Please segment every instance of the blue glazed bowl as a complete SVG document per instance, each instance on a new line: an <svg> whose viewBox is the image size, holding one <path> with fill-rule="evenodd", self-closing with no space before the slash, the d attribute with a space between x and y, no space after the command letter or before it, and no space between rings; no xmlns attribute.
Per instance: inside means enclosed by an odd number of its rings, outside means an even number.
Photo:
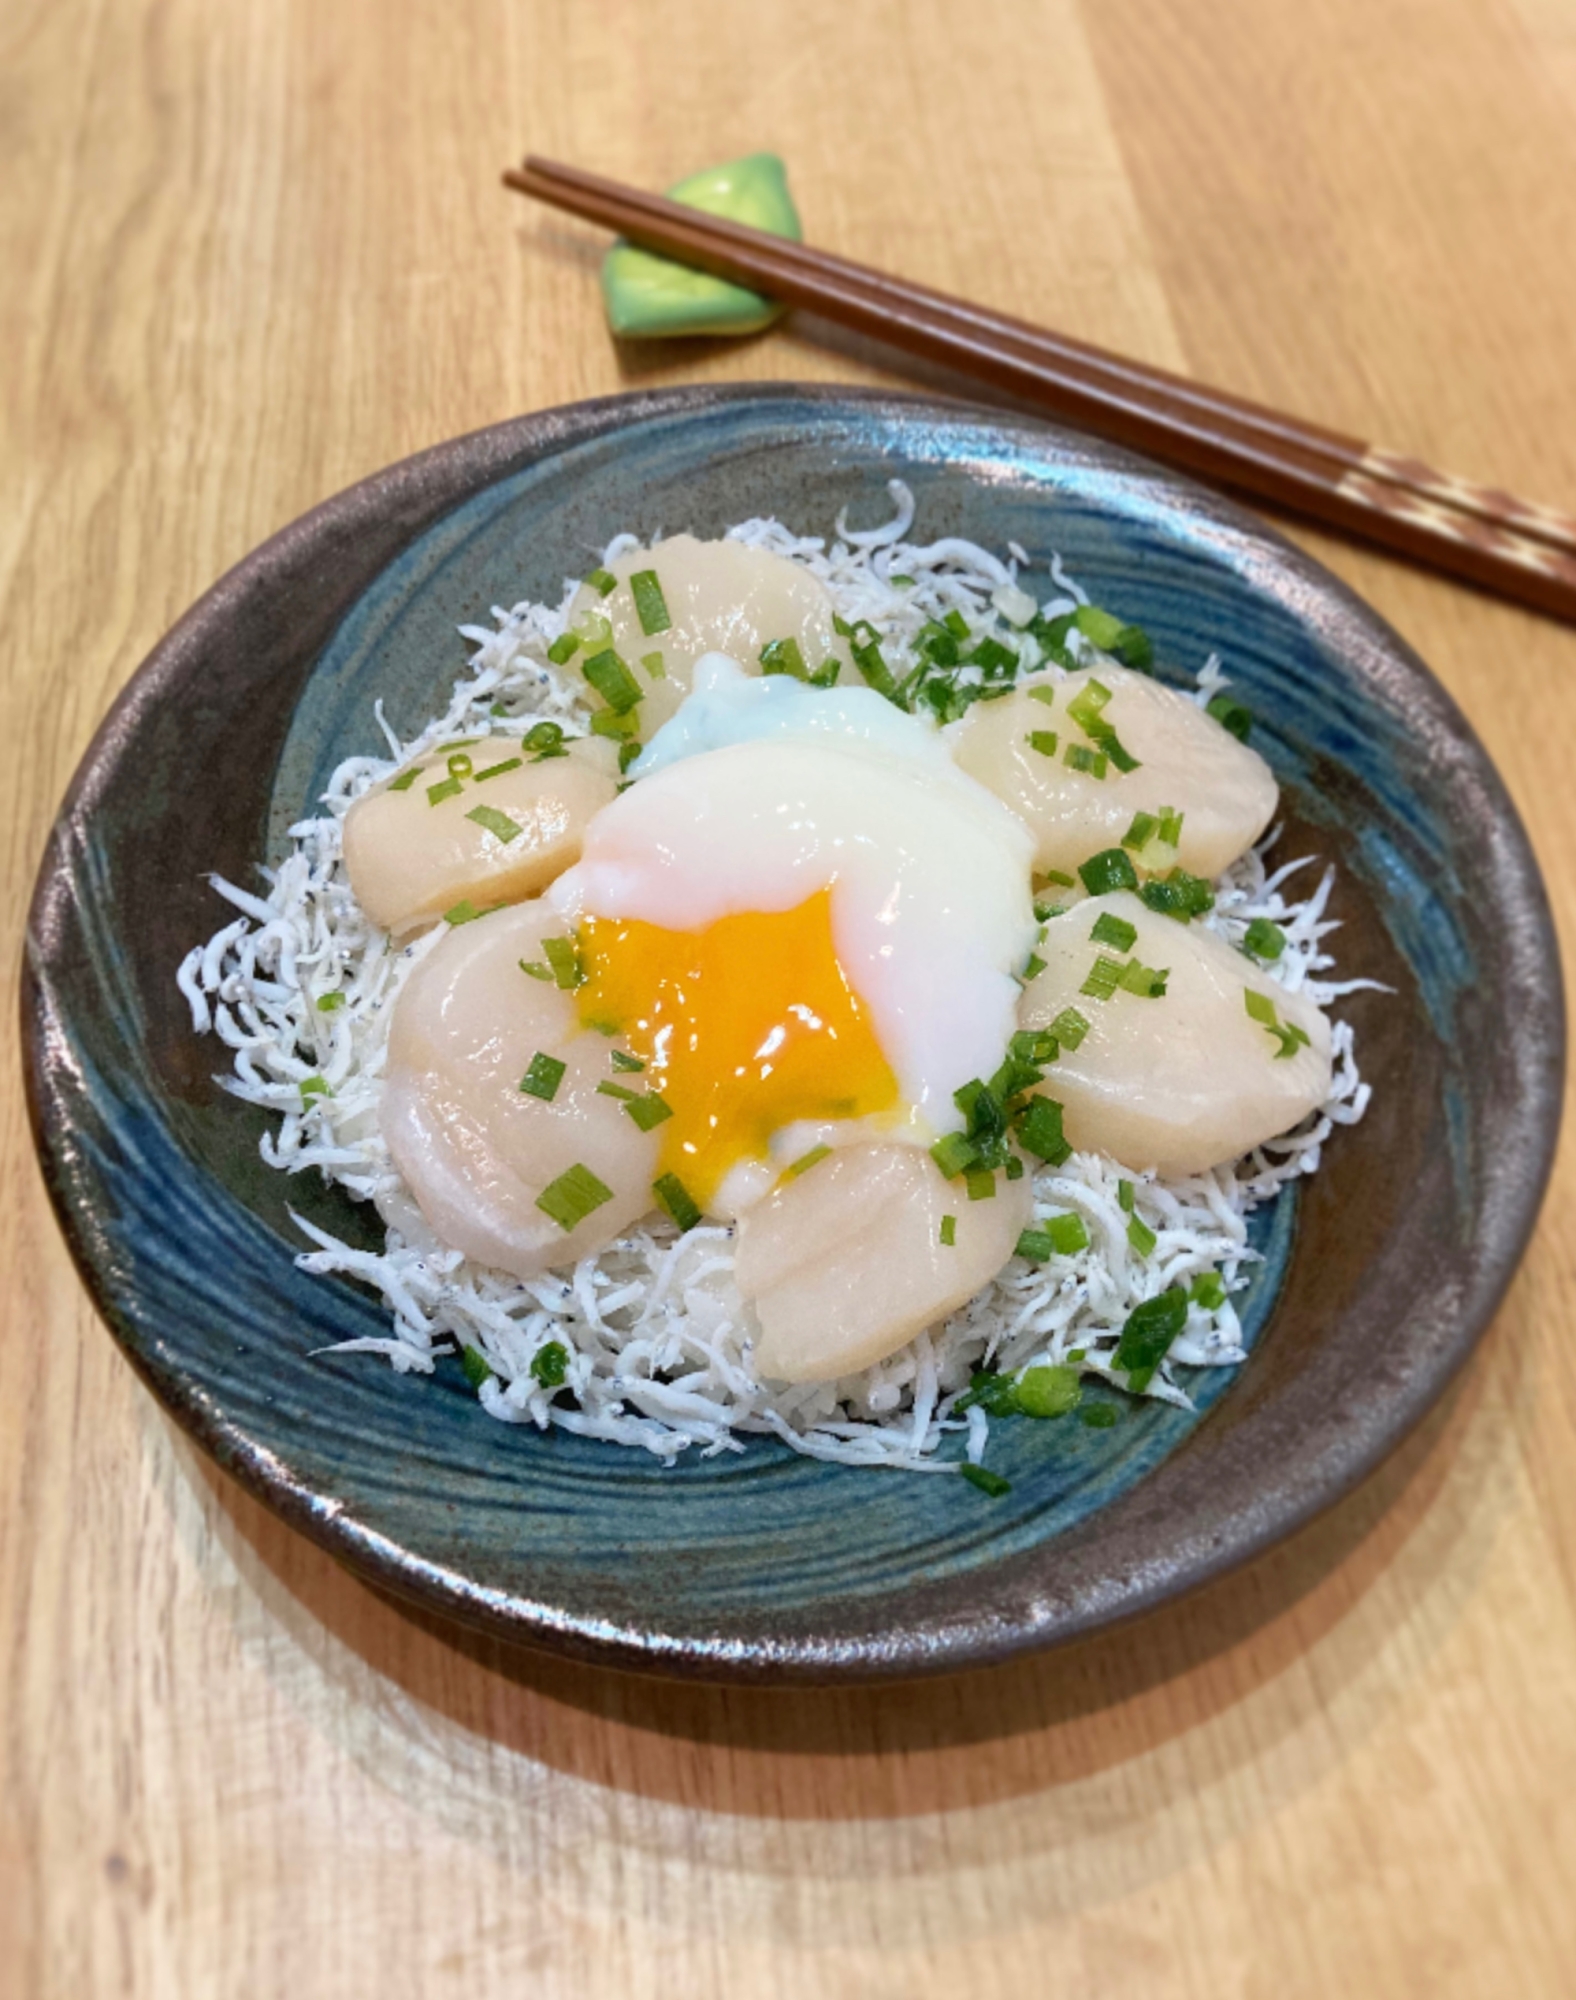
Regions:
<svg viewBox="0 0 1576 2000"><path fill-rule="evenodd" d="M386 1587L496 1633L614 1664L717 1678L825 1681L972 1666L1132 1615L1266 1548L1360 1480L1437 1398L1494 1311L1532 1227L1557 1135L1564 1033L1557 955L1541 883L1516 815L1481 748L1441 688L1387 627L1316 565L1218 497L1075 433L923 400L777 387L657 392L546 412L443 445L352 488L274 538L217 585L158 646L110 715L79 770L48 845L31 914L23 997L35 1138L65 1232L99 1310L156 1395L221 1463L304 1532ZM1332 1142L1320 1175L1255 1218L1262 1263L1244 1316L1255 1350L1243 1371L1199 1373L1196 1414L1127 1405L1114 1429L1024 1421L995 1428L991 1455L1013 1492L991 1501L960 1480L847 1471L757 1440L740 1456L662 1466L642 1453L493 1422L449 1362L423 1381L321 1347L384 1328L378 1301L350 1282L302 1275L286 1203L353 1241L377 1242L376 1220L337 1192L260 1164L261 1115L216 1089L217 1045L195 1038L173 972L222 917L205 872L245 882L350 751L375 747L374 697L407 732L440 707L465 655L453 629L525 597L552 597L619 530L713 533L760 512L823 533L845 505L855 520L885 518L891 475L916 490L919 533L1022 546L1040 569L1054 550L1098 599L1152 632L1164 674L1179 680L1220 649L1284 789L1288 852L1335 860L1342 969L1393 987L1345 1003L1376 1098L1365 1122Z"/></svg>

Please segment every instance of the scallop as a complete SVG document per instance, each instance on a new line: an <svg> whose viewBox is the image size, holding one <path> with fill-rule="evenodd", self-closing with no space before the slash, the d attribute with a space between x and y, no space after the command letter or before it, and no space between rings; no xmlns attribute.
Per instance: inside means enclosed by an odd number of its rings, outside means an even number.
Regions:
<svg viewBox="0 0 1576 2000"><path fill-rule="evenodd" d="M903 1143L874 1143L839 1149L744 1212L737 1227L736 1281L754 1307L761 1331L754 1349L755 1370L761 1379L797 1383L835 1380L874 1365L971 1298L1003 1269L1032 1213L1031 1182L997 1177L993 1197L971 1201L961 1180L945 1181L926 1151ZM953 1219L952 1243L942 1241L942 1222Z"/></svg>
<svg viewBox="0 0 1576 2000"><path fill-rule="evenodd" d="M1105 663L1064 677L1036 676L1002 699L976 703L952 735L957 763L1018 814L1036 840L1035 869L1071 873L1093 854L1119 843L1139 811L1158 816L1163 807L1183 815L1178 846L1160 849L1166 864L1212 879L1249 848L1268 826L1279 792L1268 764L1192 700L1139 673ZM1069 747L1094 751L1097 746L1069 709L1093 682L1110 692L1097 720L1109 726L1137 767L1124 773L1108 757L1102 777L1067 763Z"/></svg>
<svg viewBox="0 0 1576 2000"><path fill-rule="evenodd" d="M533 901L450 929L413 972L395 1002L379 1121L392 1158L435 1236L481 1262L525 1279L597 1252L652 1207L659 1138L638 1128L620 1099L599 1093L597 1085L614 1080L608 1039L580 1029L571 994L521 968L543 960L543 939L565 934L562 920L544 904ZM606 1191L581 1221L566 1229L537 1204L545 1189L577 1167ZM550 1099L522 1087L538 1056L548 1060L534 1072Z"/></svg>
<svg viewBox="0 0 1576 2000"><path fill-rule="evenodd" d="M593 584L581 585L570 610L573 621L599 615L612 625L609 643L636 678L643 697L637 714L643 739L672 717L690 690L694 663L707 652L723 652L753 674L758 672L762 649L772 642L792 640L807 671L814 672L831 656L848 665L851 659L833 624L833 604L823 584L812 573L770 552L732 540L706 541L681 533L650 548L625 552L606 566L615 586L603 596ZM669 626L648 634L629 578L645 571L656 574ZM584 647L570 663L570 673L590 656ZM652 672L653 658L660 658L661 675Z"/></svg>
<svg viewBox="0 0 1576 2000"><path fill-rule="evenodd" d="M373 922L397 934L432 921L466 900L482 908L521 900L540 891L579 856L585 825L617 793L617 753L612 743L590 736L563 744L563 754L539 757L503 737L432 752L354 802L343 824L344 854L353 892Z"/></svg>
<svg viewBox="0 0 1576 2000"><path fill-rule="evenodd" d="M1174 1176L1205 1172L1294 1127L1327 1097L1332 1073L1330 1022L1309 999L1287 991L1215 932L1153 912L1132 892L1119 891L1080 902L1048 925L1039 953L1046 963L1024 992L1019 1015L1024 1028L1048 1028L1069 1008L1089 1025L1075 1047L1067 1035L1041 1090L1062 1104L1065 1136L1076 1149L1106 1154L1129 1168ZM1084 989L1098 958L1166 972L1165 994L1147 998L1120 985L1104 1000ZM1113 918L1119 945L1091 935L1102 917Z"/></svg>

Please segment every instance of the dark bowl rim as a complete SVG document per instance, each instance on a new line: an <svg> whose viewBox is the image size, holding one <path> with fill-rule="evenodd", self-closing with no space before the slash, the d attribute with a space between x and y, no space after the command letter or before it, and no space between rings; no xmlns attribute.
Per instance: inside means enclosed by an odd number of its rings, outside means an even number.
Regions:
<svg viewBox="0 0 1576 2000"><path fill-rule="evenodd" d="M634 1673L723 1683L814 1686L891 1681L978 1669L1134 1621L1270 1551L1354 1491L1405 1439L1457 1378L1508 1291L1538 1219L1560 1130L1566 1046L1563 976L1547 891L1520 816L1494 765L1451 695L1417 653L1355 591L1283 535L1210 487L1076 428L941 395L769 380L722 385L688 385L599 396L522 415L445 440L370 473L279 528L223 573L162 636L120 691L82 754L45 842L29 907L19 995L26 1105L36 1154L66 1245L93 1304L137 1374L191 1438L249 1493L368 1583L393 1596L511 1644ZM797 403L1011 428L1118 475L1151 483L1267 557L1277 572L1345 615L1389 658L1445 726L1471 749L1508 847L1522 914L1543 937L1538 1011L1546 1041L1538 1053L1551 1086L1531 1109L1511 1196L1494 1210L1492 1249L1445 1342L1387 1403L1387 1421L1354 1442L1337 1433L1318 1459L1314 1478L1269 1488L1250 1514L1220 1523L1179 1561L1145 1565L1104 1597L1090 1590L1072 1607L1050 1595L1016 1618L987 1607L971 1616L932 1618L896 1633L882 1626L830 1641L817 1636L717 1641L623 1627L482 1586L376 1532L304 1483L177 1371L161 1368L145 1350L91 1251L89 1228L72 1201L47 1122L51 1028L43 968L51 898L61 889L62 841L139 714L180 671L184 651L258 575L324 532L376 517L389 496L439 466L471 474L448 508L420 523L413 539L495 480L613 427L744 404Z"/></svg>

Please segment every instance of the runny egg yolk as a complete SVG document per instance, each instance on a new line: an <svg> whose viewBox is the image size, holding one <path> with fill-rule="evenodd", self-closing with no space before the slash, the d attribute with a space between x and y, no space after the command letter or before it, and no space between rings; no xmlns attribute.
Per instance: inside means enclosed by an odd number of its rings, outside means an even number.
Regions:
<svg viewBox="0 0 1576 2000"><path fill-rule="evenodd" d="M581 1024L619 1034L648 1066L646 1080L672 1109L663 1132L662 1171L675 1174L695 1201L707 1206L732 1168L743 1161L767 1161L772 1135L794 1122L859 1118L895 1109L900 1090L864 1007L836 958L828 889L790 910L729 915L698 931L668 930L644 921L585 917L578 930L585 980L576 995Z"/></svg>

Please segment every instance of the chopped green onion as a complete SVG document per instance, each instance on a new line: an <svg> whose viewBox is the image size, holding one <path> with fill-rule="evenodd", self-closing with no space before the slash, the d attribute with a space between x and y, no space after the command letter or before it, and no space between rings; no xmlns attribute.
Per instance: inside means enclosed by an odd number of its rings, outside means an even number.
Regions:
<svg viewBox="0 0 1576 2000"><path fill-rule="evenodd" d="M1253 721L1251 711L1243 704L1224 693L1213 697L1206 705L1206 712L1242 743L1247 743L1251 733Z"/></svg>
<svg viewBox="0 0 1576 2000"><path fill-rule="evenodd" d="M1142 849L1158 830L1159 822L1155 816L1140 810L1135 815L1127 831L1122 837L1121 846L1137 851Z"/></svg>
<svg viewBox="0 0 1576 2000"><path fill-rule="evenodd" d="M1187 1292L1179 1286L1173 1286L1157 1296L1141 1302L1128 1317L1123 1327L1114 1356L1114 1365L1127 1373L1129 1388L1136 1393L1142 1392L1185 1324L1187 1307Z"/></svg>
<svg viewBox="0 0 1576 2000"><path fill-rule="evenodd" d="M659 580L654 569L633 573L629 581L643 635L654 636L671 628L672 622Z"/></svg>
<svg viewBox="0 0 1576 2000"><path fill-rule="evenodd" d="M484 803L468 811L465 816L467 820L477 824L505 845L520 837L524 830L516 821L500 811Z"/></svg>
<svg viewBox="0 0 1576 2000"><path fill-rule="evenodd" d="M612 1191L585 1166L577 1163L546 1186L536 1200L536 1205L566 1232L570 1231L597 1208L612 1199Z"/></svg>
<svg viewBox="0 0 1576 2000"><path fill-rule="evenodd" d="M551 967L556 984L563 990L572 990L585 983L586 976L575 940L567 937L543 938L541 946L544 956Z"/></svg>
<svg viewBox="0 0 1576 2000"><path fill-rule="evenodd" d="M1267 995L1250 988L1245 990L1245 1008L1250 1018L1273 1031L1277 1024L1276 1010L1273 1002Z"/></svg>
<svg viewBox="0 0 1576 2000"><path fill-rule="evenodd" d="M840 675L841 661L835 656L829 656L816 671L808 676L808 684L820 688L826 688L836 684Z"/></svg>
<svg viewBox="0 0 1576 2000"><path fill-rule="evenodd" d="M956 1133L945 1136L930 1148L931 1156L944 1178L951 1179L963 1172L975 1159L976 1151L973 1141L963 1134Z"/></svg>
<svg viewBox="0 0 1576 2000"><path fill-rule="evenodd" d="M1053 731L1035 731L1029 733L1027 740L1032 748L1038 753L1047 757L1054 757L1058 746L1058 734Z"/></svg>
<svg viewBox="0 0 1576 2000"><path fill-rule="evenodd" d="M603 1080L596 1085L596 1093L624 1102L634 1102L639 1094L635 1090L608 1080Z"/></svg>
<svg viewBox="0 0 1576 2000"><path fill-rule="evenodd" d="M898 692L897 683L881 651L878 637L872 627L862 621L854 629L850 641L850 649L855 665L867 684L889 700L894 700ZM862 639L859 634L868 634Z"/></svg>
<svg viewBox="0 0 1576 2000"><path fill-rule="evenodd" d="M990 1497L1001 1497L1011 1492L1011 1482L981 1465L965 1461L960 1464L959 1472L966 1481Z"/></svg>
<svg viewBox="0 0 1576 2000"><path fill-rule="evenodd" d="M1042 683L1037 685L1029 687L1026 691L1029 697L1049 706L1054 706L1056 695L1056 688L1054 683Z"/></svg>
<svg viewBox="0 0 1576 2000"><path fill-rule="evenodd" d="M1160 914L1167 915L1185 923L1192 916L1202 915L1214 907L1214 893L1206 881L1179 867L1173 869L1163 879L1146 881L1139 892L1146 906Z"/></svg>
<svg viewBox="0 0 1576 2000"><path fill-rule="evenodd" d="M1004 1170L1008 1182L1014 1182L1023 1178L1025 1170L1023 1160L1015 1154L1009 1154Z"/></svg>
<svg viewBox="0 0 1576 2000"><path fill-rule="evenodd" d="M638 716L632 711L621 713L610 708L603 708L593 712L590 721L590 727L593 734L617 741L628 741L637 738L640 723Z"/></svg>
<svg viewBox="0 0 1576 2000"><path fill-rule="evenodd" d="M653 1191L681 1231L688 1231L702 1220L702 1211L676 1176L669 1172L653 1183Z"/></svg>
<svg viewBox="0 0 1576 2000"><path fill-rule="evenodd" d="M1101 780L1106 776L1107 759L1104 753L1080 744L1069 743L1063 755L1064 766Z"/></svg>
<svg viewBox="0 0 1576 2000"><path fill-rule="evenodd" d="M1060 1051L1053 1029L1029 1029L1016 1031L1010 1039L1009 1048L1014 1060L1023 1064L1042 1065L1056 1060Z"/></svg>
<svg viewBox="0 0 1576 2000"><path fill-rule="evenodd" d="M483 1384L494 1377L494 1371L480 1350L468 1343L461 1347L460 1360L463 1373L472 1388L479 1390Z"/></svg>
<svg viewBox="0 0 1576 2000"><path fill-rule="evenodd" d="M345 1005L345 994L340 991L332 991L320 995L315 1003L318 1011L326 1013L337 1011Z"/></svg>
<svg viewBox="0 0 1576 2000"><path fill-rule="evenodd" d="M1039 1229L1031 1228L1021 1231L1015 1246L1015 1254L1030 1261L1044 1262L1055 1252L1051 1235Z"/></svg>
<svg viewBox="0 0 1576 2000"><path fill-rule="evenodd" d="M1207 1271L1195 1277L1190 1288L1190 1300L1210 1312L1217 1312L1225 1305L1227 1296L1225 1284L1216 1271Z"/></svg>
<svg viewBox="0 0 1576 2000"><path fill-rule="evenodd" d="M616 1070L628 1073L643 1072L646 1066L644 1061L622 1050L612 1050L610 1054L611 1065Z"/></svg>
<svg viewBox="0 0 1576 2000"><path fill-rule="evenodd" d="M1024 967L1022 979L1025 984L1031 982L1045 969L1046 961L1037 954L1031 954Z"/></svg>
<svg viewBox="0 0 1576 2000"><path fill-rule="evenodd" d="M566 1346L557 1340L547 1342L535 1353L529 1365L530 1374L542 1388L554 1389L562 1385L566 1378L570 1356Z"/></svg>
<svg viewBox="0 0 1576 2000"><path fill-rule="evenodd" d="M1242 942L1245 950L1262 960L1271 962L1281 958L1287 938L1281 927L1267 919L1255 918L1249 923Z"/></svg>
<svg viewBox="0 0 1576 2000"><path fill-rule="evenodd" d="M1160 810L1157 838L1162 843L1174 848L1178 846L1185 815L1172 808L1163 806Z"/></svg>
<svg viewBox="0 0 1576 2000"><path fill-rule="evenodd" d="M1166 995L1169 969L1147 968L1136 960L1131 960L1122 968L1120 983L1123 989L1143 998L1158 998Z"/></svg>
<svg viewBox="0 0 1576 2000"><path fill-rule="evenodd" d="M1087 1351L1082 1348L1075 1348L1067 1351L1065 1359L1070 1365L1080 1363L1087 1358Z"/></svg>
<svg viewBox="0 0 1576 2000"><path fill-rule="evenodd" d="M664 1099L652 1092L624 1104L623 1108L642 1132L647 1132L673 1115L671 1108ZM606 1087L599 1085L600 1090Z"/></svg>
<svg viewBox="0 0 1576 2000"><path fill-rule="evenodd" d="M981 639L967 657L969 663L979 666L987 679L995 679L1015 672L1018 664L1017 654L994 638L988 636Z"/></svg>
<svg viewBox="0 0 1576 2000"><path fill-rule="evenodd" d="M640 663L652 679L665 679L666 673L664 656L659 649L641 656Z"/></svg>
<svg viewBox="0 0 1576 2000"><path fill-rule="evenodd" d="M1060 887L1075 887L1075 876L1056 870L1047 870L1035 878L1036 882L1041 885L1052 885Z"/></svg>
<svg viewBox="0 0 1576 2000"><path fill-rule="evenodd" d="M472 760L469 755L462 751L447 757L447 767L450 777L459 780L470 779L473 775L474 769Z"/></svg>
<svg viewBox="0 0 1576 2000"><path fill-rule="evenodd" d="M1080 1420L1087 1428L1102 1429L1114 1427L1120 1419L1117 1409L1107 1402L1084 1405L1080 1411Z"/></svg>
<svg viewBox="0 0 1576 2000"><path fill-rule="evenodd" d="M585 583L596 591L604 599L616 588L617 578L605 568L599 566L585 578Z"/></svg>
<svg viewBox="0 0 1576 2000"><path fill-rule="evenodd" d="M943 1215L940 1220L939 1233L940 1244L944 1247L955 1247L956 1235L956 1218L951 1215Z"/></svg>
<svg viewBox="0 0 1576 2000"><path fill-rule="evenodd" d="M1096 960L1080 989L1082 993L1103 1002L1111 998L1122 983L1124 966L1122 962L1101 954Z"/></svg>
<svg viewBox="0 0 1576 2000"><path fill-rule="evenodd" d="M897 588L915 588L916 579L907 575L890 575L887 580L890 586Z"/></svg>
<svg viewBox="0 0 1576 2000"><path fill-rule="evenodd" d="M1128 855L1118 846L1098 853L1079 866L1078 873L1088 893L1093 896L1111 892L1119 889L1136 890L1138 885L1136 874Z"/></svg>
<svg viewBox="0 0 1576 2000"><path fill-rule="evenodd" d="M796 1179L830 1156L832 1149L829 1145L821 1144L813 1148L785 1169L781 1179L785 1181Z"/></svg>
<svg viewBox="0 0 1576 2000"><path fill-rule="evenodd" d="M1082 1390L1077 1369L1064 1365L1040 1365L1026 1370L1014 1384L1014 1399L1018 1410L1024 1415L1038 1419L1054 1419L1070 1413L1081 1402Z"/></svg>
<svg viewBox="0 0 1576 2000"><path fill-rule="evenodd" d="M621 775L627 772L642 753L643 745L637 741L629 741L621 744L618 751L618 768Z"/></svg>
<svg viewBox="0 0 1576 2000"><path fill-rule="evenodd" d="M1102 944L1106 944L1121 952L1131 951L1137 939L1137 928L1129 922L1108 911L1100 915L1090 933L1091 940Z"/></svg>
<svg viewBox="0 0 1576 2000"><path fill-rule="evenodd" d="M523 760L519 757L511 757L476 773L476 782L482 782L522 767Z"/></svg>
<svg viewBox="0 0 1576 2000"><path fill-rule="evenodd" d="M572 622L572 629L580 642L588 651L606 644L612 639L612 626L610 620L602 614L587 610L577 614Z"/></svg>
<svg viewBox="0 0 1576 2000"><path fill-rule="evenodd" d="M312 1075L302 1080L298 1086L303 1108L309 1106L314 1099L320 1097L330 1097L334 1094L322 1075Z"/></svg>
<svg viewBox="0 0 1576 2000"><path fill-rule="evenodd" d="M995 1174L989 1169L972 1167L965 1170L964 1183L970 1201L994 1198L996 1191Z"/></svg>
<svg viewBox="0 0 1576 2000"><path fill-rule="evenodd" d="M1130 1215L1134 1212L1135 1200L1135 1186L1129 1179L1119 1178L1118 1185L1118 1205L1124 1213Z"/></svg>
<svg viewBox="0 0 1576 2000"><path fill-rule="evenodd" d="M1072 1150L1063 1133L1062 1124L1063 1107L1058 1101L1042 1096L1034 1096L1015 1122L1015 1132L1019 1143L1028 1151L1053 1166L1062 1164L1070 1155Z"/></svg>
<svg viewBox="0 0 1576 2000"><path fill-rule="evenodd" d="M1048 1218L1042 1227L1056 1254L1065 1256L1075 1254L1089 1247L1090 1241L1086 1225L1080 1215L1069 1213Z"/></svg>
<svg viewBox="0 0 1576 2000"><path fill-rule="evenodd" d="M543 720L534 725L522 738L522 749L533 756L533 760L538 762L551 757L569 754L563 748L564 731L558 723Z"/></svg>
<svg viewBox="0 0 1576 2000"><path fill-rule="evenodd" d="M1133 757L1113 731L1106 729L1099 738L1101 745L1118 772L1125 774L1142 767L1140 761Z"/></svg>
<svg viewBox="0 0 1576 2000"><path fill-rule="evenodd" d="M954 608L947 612L942 621L945 628L959 643L968 640L971 635L970 627L961 612Z"/></svg>
<svg viewBox="0 0 1576 2000"><path fill-rule="evenodd" d="M1050 1024L1048 1032L1054 1037L1060 1048L1074 1052L1089 1031L1090 1021L1076 1009L1069 1007L1061 1012Z"/></svg>
<svg viewBox="0 0 1576 2000"><path fill-rule="evenodd" d="M808 670L797 640L791 636L770 642L760 650L759 661L764 675L783 674L802 681L808 679Z"/></svg>
<svg viewBox="0 0 1576 2000"><path fill-rule="evenodd" d="M403 792L410 789L425 766L416 764L401 774L390 783L388 789L397 792Z"/></svg>
<svg viewBox="0 0 1576 2000"><path fill-rule="evenodd" d="M552 980L554 976L551 966L541 962L528 962L522 959L518 963L520 970L535 979L542 981Z"/></svg>
<svg viewBox="0 0 1576 2000"><path fill-rule="evenodd" d="M454 776L450 776L426 788L430 805L435 806L447 798L459 795L465 789L460 779Z"/></svg>
<svg viewBox="0 0 1576 2000"><path fill-rule="evenodd" d="M538 1050L534 1056L519 1086L520 1091L546 1102L552 1102L568 1066L563 1061Z"/></svg>
<svg viewBox="0 0 1576 2000"><path fill-rule="evenodd" d="M451 926L456 926L474 921L505 906L497 905L481 908L465 897L444 912L443 920Z"/></svg>
<svg viewBox="0 0 1576 2000"><path fill-rule="evenodd" d="M1127 1225L1126 1233L1128 1242L1140 1257L1147 1258L1155 1249L1158 1239L1154 1231L1147 1226L1142 1219L1135 1214L1130 1219Z"/></svg>
<svg viewBox="0 0 1576 2000"><path fill-rule="evenodd" d="M581 671L587 682L597 691L615 714L622 715L633 709L643 698L643 692L627 666L615 650L610 647L599 652L583 663Z"/></svg>
<svg viewBox="0 0 1576 2000"><path fill-rule="evenodd" d="M547 656L550 662L556 665L566 664L580 645L580 638L574 631L566 630L550 644L547 650Z"/></svg>

